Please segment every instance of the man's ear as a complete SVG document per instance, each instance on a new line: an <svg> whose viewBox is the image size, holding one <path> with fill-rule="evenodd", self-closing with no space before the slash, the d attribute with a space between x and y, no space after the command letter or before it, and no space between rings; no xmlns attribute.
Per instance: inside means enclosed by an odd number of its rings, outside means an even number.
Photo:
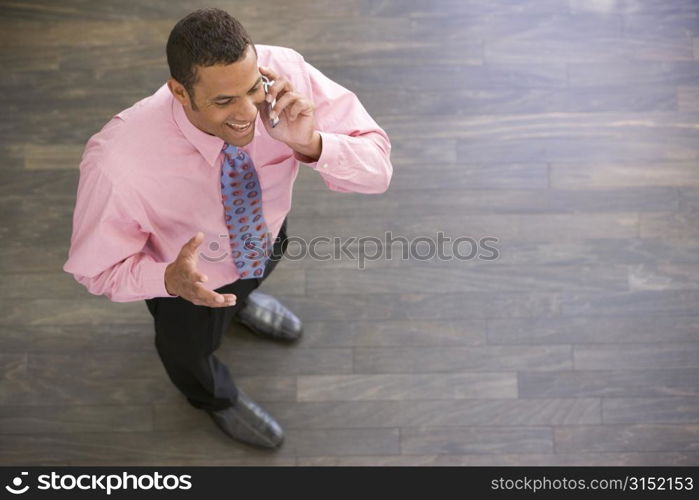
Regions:
<svg viewBox="0 0 699 500"><path fill-rule="evenodd" d="M183 85L173 78L169 78L167 82L168 87L175 98L185 107L189 107L189 97L187 92Z"/></svg>

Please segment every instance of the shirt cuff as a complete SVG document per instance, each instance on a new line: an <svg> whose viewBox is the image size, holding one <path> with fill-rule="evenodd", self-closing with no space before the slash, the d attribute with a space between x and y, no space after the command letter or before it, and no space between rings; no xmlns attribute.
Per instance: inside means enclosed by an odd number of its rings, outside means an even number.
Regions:
<svg viewBox="0 0 699 500"><path fill-rule="evenodd" d="M321 156L315 161L308 161L311 159L294 151L293 155L295 159L315 170L324 170L333 165L337 165L340 161L340 140L335 134L319 131L322 143Z"/></svg>
<svg viewBox="0 0 699 500"><path fill-rule="evenodd" d="M169 294L165 286L165 270L170 263L159 263L153 262L143 268L143 273L142 277L144 286L147 294L153 297L176 297Z"/></svg>

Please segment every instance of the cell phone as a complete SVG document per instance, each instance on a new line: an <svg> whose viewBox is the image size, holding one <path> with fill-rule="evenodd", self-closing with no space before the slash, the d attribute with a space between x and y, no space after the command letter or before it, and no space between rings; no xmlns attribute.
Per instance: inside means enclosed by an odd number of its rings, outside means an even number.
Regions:
<svg viewBox="0 0 699 500"><path fill-rule="evenodd" d="M266 95L269 91L269 88L274 84L274 80L269 80L269 78L264 75L261 75L262 80L262 84ZM272 103L268 103L268 112L271 112L273 108L276 104L276 99L273 99ZM279 122L280 118L277 116L275 120L270 120L270 123L273 129Z"/></svg>

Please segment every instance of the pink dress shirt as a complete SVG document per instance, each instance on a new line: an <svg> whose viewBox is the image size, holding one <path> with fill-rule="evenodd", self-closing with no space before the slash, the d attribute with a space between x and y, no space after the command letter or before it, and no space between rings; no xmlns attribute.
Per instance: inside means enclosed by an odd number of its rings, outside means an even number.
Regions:
<svg viewBox="0 0 699 500"><path fill-rule="evenodd" d="M164 284L165 267L176 258L182 246L200 230L205 237L198 249L198 269L210 278L205 287L215 289L240 279L230 254L220 188L223 140L199 130L188 120L181 105L164 85L155 93L116 115L87 142L82 158L70 249L63 270L69 273L92 294L103 295L118 303L157 297L169 297ZM366 111L355 94L328 78L308 63L294 49L257 44L258 65L266 66L290 79L296 91L311 99L315 106L315 122L322 139L322 154L316 162L310 162L283 143L272 139L267 133L258 114L253 141L243 148L254 161L262 190L263 215L275 239L291 207L293 185L302 162L319 173L330 190L344 192L381 193L387 190L392 174L389 138Z"/></svg>

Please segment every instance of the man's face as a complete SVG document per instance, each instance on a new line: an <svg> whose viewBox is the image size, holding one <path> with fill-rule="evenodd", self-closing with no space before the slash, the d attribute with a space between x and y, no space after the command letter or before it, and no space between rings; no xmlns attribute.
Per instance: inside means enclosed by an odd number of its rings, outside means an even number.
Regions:
<svg viewBox="0 0 699 500"><path fill-rule="evenodd" d="M265 94L257 64L257 57L252 46L248 46L243 59L228 65L218 65L206 67L197 67L198 80L194 87L193 104L185 89L179 83L172 79L168 82L175 97L183 104L185 112L191 123L204 132L214 135L235 146L244 146L251 142L254 135L255 120L259 109L264 103ZM242 130L240 126L246 126Z"/></svg>

